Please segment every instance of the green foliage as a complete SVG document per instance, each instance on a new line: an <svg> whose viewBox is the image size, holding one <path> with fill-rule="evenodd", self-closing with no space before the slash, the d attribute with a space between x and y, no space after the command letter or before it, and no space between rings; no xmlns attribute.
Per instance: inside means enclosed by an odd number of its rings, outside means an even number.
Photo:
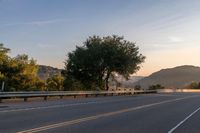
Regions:
<svg viewBox="0 0 200 133"><path fill-rule="evenodd" d="M26 91L35 90L39 90L39 88L36 88L35 84L40 81L39 80L37 76L37 74L38 68L36 64L36 61L32 59L29 59L27 55L18 55L17 57L13 58L12 59L9 63L10 63L10 68L8 72L6 74L8 78L7 81L7 88L15 88L15 91Z"/></svg>
<svg viewBox="0 0 200 133"><path fill-rule="evenodd" d="M1 42L0 44L0 64L1 64L8 59L8 55L7 55L10 50L9 48L5 48Z"/></svg>
<svg viewBox="0 0 200 133"><path fill-rule="evenodd" d="M134 88L134 90L141 90L142 89L140 85L135 85Z"/></svg>
<svg viewBox="0 0 200 133"><path fill-rule="evenodd" d="M87 90L87 88L85 88L83 84L79 81L71 78L68 76L67 76L64 81L64 90L67 91L74 91Z"/></svg>
<svg viewBox="0 0 200 133"><path fill-rule="evenodd" d="M197 82L192 82L191 84L187 86L187 88L192 89L200 89L200 81L199 83Z"/></svg>
<svg viewBox="0 0 200 133"><path fill-rule="evenodd" d="M41 84L42 81L39 80L37 76L38 67L35 60L31 59L29 59L28 55L19 55L13 58L12 58L7 55L10 50L10 49L4 47L3 44L0 44L0 82L5 82L5 91L24 91L41 90L42 87Z"/></svg>
<svg viewBox="0 0 200 133"><path fill-rule="evenodd" d="M159 89L163 89L166 88L159 84L155 84L157 85L153 85L149 86L149 90L155 90Z"/></svg>
<svg viewBox="0 0 200 133"><path fill-rule="evenodd" d="M108 83L109 79L113 74L117 73L128 79L129 75L134 73L140 69L139 65L143 62L144 62L145 57L143 55L139 54L139 49L134 43L127 41L122 37L114 36L109 36L101 38L97 36L93 36L88 39L87 40L82 47L76 47L76 50L68 54L68 59L65 63L65 68L66 72L65 76L67 80L71 79L71 81L69 82L79 82L83 88L93 89L108 89ZM65 81L68 82L70 81Z"/></svg>
<svg viewBox="0 0 200 133"><path fill-rule="evenodd" d="M41 91L46 91L46 81L42 80L38 78L37 79L34 86L34 90Z"/></svg>
<svg viewBox="0 0 200 133"><path fill-rule="evenodd" d="M0 44L0 71L1 75L5 75L6 72L10 70L9 69L8 66L9 68L10 57L7 55L10 50L9 49L4 47L3 44Z"/></svg>
<svg viewBox="0 0 200 133"><path fill-rule="evenodd" d="M55 75L52 77L47 79L46 84L47 82L47 90L50 91L62 91L63 90L64 78L63 76L59 74L60 75Z"/></svg>

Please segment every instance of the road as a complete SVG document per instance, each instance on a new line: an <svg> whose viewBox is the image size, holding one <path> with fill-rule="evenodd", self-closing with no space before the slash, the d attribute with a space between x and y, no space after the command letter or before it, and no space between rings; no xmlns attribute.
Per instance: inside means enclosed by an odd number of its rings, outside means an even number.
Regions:
<svg viewBox="0 0 200 133"><path fill-rule="evenodd" d="M68 99L46 101L39 101L12 103L0 103L0 133L16 133L14 132L23 133L29 132L46 133L192 133L200 133L200 93L171 93L167 94L148 94L128 96L99 97L96 98Z"/></svg>

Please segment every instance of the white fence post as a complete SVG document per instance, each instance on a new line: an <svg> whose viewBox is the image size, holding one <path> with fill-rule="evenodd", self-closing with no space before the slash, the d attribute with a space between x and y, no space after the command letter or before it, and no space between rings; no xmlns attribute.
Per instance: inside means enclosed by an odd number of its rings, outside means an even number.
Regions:
<svg viewBox="0 0 200 133"><path fill-rule="evenodd" d="M5 84L3 80L2 85L2 86L1 90L4 91L4 86Z"/></svg>

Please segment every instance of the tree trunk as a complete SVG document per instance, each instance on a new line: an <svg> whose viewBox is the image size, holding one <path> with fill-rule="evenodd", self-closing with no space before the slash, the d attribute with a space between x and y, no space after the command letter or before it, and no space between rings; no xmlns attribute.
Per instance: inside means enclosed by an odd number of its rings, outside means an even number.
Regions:
<svg viewBox="0 0 200 133"><path fill-rule="evenodd" d="M104 89L109 90L109 87L108 82L110 81L108 81L111 73L108 71L105 79L105 84L106 88Z"/></svg>

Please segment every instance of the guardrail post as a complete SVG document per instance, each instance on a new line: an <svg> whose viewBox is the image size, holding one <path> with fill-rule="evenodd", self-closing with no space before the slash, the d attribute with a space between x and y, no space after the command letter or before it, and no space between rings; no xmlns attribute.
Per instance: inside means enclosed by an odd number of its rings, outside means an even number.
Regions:
<svg viewBox="0 0 200 133"><path fill-rule="evenodd" d="M24 102L27 102L28 100L28 98L26 97L24 97Z"/></svg>
<svg viewBox="0 0 200 133"><path fill-rule="evenodd" d="M47 96L44 96L44 100L46 101L47 100Z"/></svg>
<svg viewBox="0 0 200 133"><path fill-rule="evenodd" d="M4 90L5 82L3 80L2 85L1 91L3 92Z"/></svg>

